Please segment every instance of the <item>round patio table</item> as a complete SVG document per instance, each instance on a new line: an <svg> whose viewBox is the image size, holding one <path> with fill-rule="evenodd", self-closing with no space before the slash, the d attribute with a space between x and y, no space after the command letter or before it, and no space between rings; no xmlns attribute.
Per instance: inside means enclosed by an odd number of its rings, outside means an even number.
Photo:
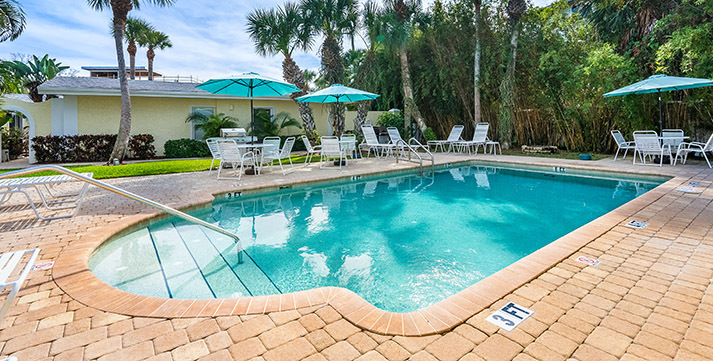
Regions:
<svg viewBox="0 0 713 361"><path fill-rule="evenodd" d="M239 148L243 148L247 150L256 152L256 155L259 154L266 145L263 143L243 143L241 144L237 144L238 149ZM245 174L248 175L254 175L256 174L255 169L255 165L251 165L253 166L247 167L245 169Z"/></svg>

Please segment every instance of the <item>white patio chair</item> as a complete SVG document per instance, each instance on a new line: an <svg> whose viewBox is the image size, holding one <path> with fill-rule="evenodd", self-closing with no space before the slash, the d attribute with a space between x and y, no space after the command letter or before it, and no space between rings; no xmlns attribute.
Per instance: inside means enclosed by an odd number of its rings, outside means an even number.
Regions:
<svg viewBox="0 0 713 361"><path fill-rule="evenodd" d="M268 158L275 160L279 156L280 150L280 145L281 139L277 136L269 136L264 138L263 139L263 146L259 155L257 159L259 159L261 168L266 164L270 167L272 167L272 160L265 162L264 160Z"/></svg>
<svg viewBox="0 0 713 361"><path fill-rule="evenodd" d="M304 135L300 137L305 146L307 153L305 161L305 166L310 163L311 163L312 158L315 154L319 154L321 151L321 147L320 145L312 146L308 138Z"/></svg>
<svg viewBox="0 0 713 361"><path fill-rule="evenodd" d="M295 137L290 137L286 139L286 140L281 150L277 151L267 151L263 152L261 159L261 166L264 164L270 164L270 166L277 160L283 174L283 176L286 172L281 159L288 159L290 165L290 169L294 168L293 164L291 160L291 154L295 141ZM279 142L279 137L276 141Z"/></svg>
<svg viewBox="0 0 713 361"><path fill-rule="evenodd" d="M433 146L435 152L440 148L442 152L449 152L453 149L453 144L457 142L462 141L461 135L464 128L464 125L454 125L447 139L445 140L436 140L428 141L427 144L430 152L430 147ZM447 151L445 146L448 146Z"/></svg>
<svg viewBox="0 0 713 361"><path fill-rule="evenodd" d="M341 170L343 160L346 164L346 156L344 150L340 147L339 138L332 136L323 136L321 139L322 146L321 150L320 163L320 169L325 167L329 161L334 159L338 160L339 164L339 169Z"/></svg>
<svg viewBox="0 0 713 361"><path fill-rule="evenodd" d="M79 181L75 178L64 174L60 175L28 177L14 178L0 180L0 206L7 201L16 193L22 193L27 199L29 204L38 218L44 220L49 220L73 217L78 211L85 196L88 189L89 183L84 182L79 191L61 194L55 190L53 193L52 189L59 185ZM47 209L53 211L67 209L73 209L70 213L46 217L39 214L39 210L27 191L28 188L34 188L39 195L43 206ZM83 176L89 177L93 177L93 173L82 173Z"/></svg>
<svg viewBox="0 0 713 361"><path fill-rule="evenodd" d="M479 122L481 123L477 123L474 132L473 139L469 141L464 140L453 143L454 148L456 152L463 153L467 150L469 156L473 147L476 155L478 151L479 147L483 146L483 152L486 153L486 144L488 140L487 135L489 128L489 123Z"/></svg>
<svg viewBox="0 0 713 361"><path fill-rule="evenodd" d="M7 253L0 255L0 290L4 290L9 287L11 287L10 293L9 293L0 309L0 321L1 321L16 297L34 264L35 261L39 253L40 249L34 249L30 250L25 250ZM15 270L22 260L24 255L30 253L29 258L22 269L18 278L13 281L8 281L11 275L13 275Z"/></svg>
<svg viewBox="0 0 713 361"><path fill-rule="evenodd" d="M212 157L212 159L211 164L209 170L209 176L213 168L214 163L217 159L220 163L220 153L219 148L217 145L217 140L222 138L208 138L207 140L206 138L206 143L211 153Z"/></svg>
<svg viewBox="0 0 713 361"><path fill-rule="evenodd" d="M677 149L680 144L684 142L684 131L680 129L663 129L661 134L662 140L662 145L671 149Z"/></svg>
<svg viewBox="0 0 713 361"><path fill-rule="evenodd" d="M385 157L391 154L394 147L392 144L383 144L379 143L378 138L372 126L362 126L362 132L365 139L363 143L361 143L359 147L362 152L366 149L366 157L373 151L377 159L381 156Z"/></svg>
<svg viewBox="0 0 713 361"><path fill-rule="evenodd" d="M623 158L625 158L629 150L635 150L635 141L626 141L624 137L619 130L613 130L610 132L613 137L617 145L617 150L615 156L615 161L616 161L621 150L625 150Z"/></svg>
<svg viewBox="0 0 713 361"><path fill-rule="evenodd" d="M248 150L244 147L239 147L236 141L232 139L218 139L216 143L219 149L221 156L218 171L217 179L241 179L245 166L251 166L255 168L255 174L259 174L260 169L258 168L254 152ZM221 177L221 174L226 163L229 163L232 167L234 175L233 177Z"/></svg>
<svg viewBox="0 0 713 361"><path fill-rule="evenodd" d="M356 151L356 135L352 134L343 134L340 139L340 145L345 153L345 157L348 157L354 160L355 156L354 155Z"/></svg>
<svg viewBox="0 0 713 361"><path fill-rule="evenodd" d="M708 164L709 168L713 168L709 159L706 154L708 152L713 152L713 133L706 143L696 142L687 142L681 143L678 147L674 161L674 166L679 157L681 157L681 163L685 164L688 154L694 152L700 152Z"/></svg>
<svg viewBox="0 0 713 361"><path fill-rule="evenodd" d="M671 164L673 164L673 157L670 148L661 146L657 132L652 131L634 131L634 137L635 147L633 164L636 164L637 155L639 156L642 163L646 165L646 156L653 160L654 157L659 157L660 162L659 166L662 166L664 156L669 156Z"/></svg>

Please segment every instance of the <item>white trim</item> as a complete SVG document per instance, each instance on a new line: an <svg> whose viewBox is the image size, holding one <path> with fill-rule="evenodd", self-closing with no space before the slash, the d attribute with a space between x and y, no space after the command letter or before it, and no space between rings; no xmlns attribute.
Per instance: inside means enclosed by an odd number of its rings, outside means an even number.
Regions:
<svg viewBox="0 0 713 361"><path fill-rule="evenodd" d="M29 163L34 165L35 161L34 152L32 145L32 140L35 136L35 121L30 112L22 108L16 106L10 105L2 105L2 109L5 111L11 111L20 113L27 119L29 123L28 136L28 149Z"/></svg>
<svg viewBox="0 0 713 361"><path fill-rule="evenodd" d="M130 95L133 97L156 97L179 98L191 98L214 99L232 99L249 100L249 97L233 96L229 95L205 94L190 92L153 91L131 91ZM54 89L38 89L40 94L61 95L77 95L100 96L120 96L120 90L83 88L69 89ZM293 101L288 95L283 97L266 97L252 98L259 100L268 100Z"/></svg>

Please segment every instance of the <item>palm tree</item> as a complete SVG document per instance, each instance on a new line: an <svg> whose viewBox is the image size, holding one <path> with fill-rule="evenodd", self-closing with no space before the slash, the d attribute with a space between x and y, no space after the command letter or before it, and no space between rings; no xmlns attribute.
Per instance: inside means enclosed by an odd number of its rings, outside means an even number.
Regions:
<svg viewBox="0 0 713 361"><path fill-rule="evenodd" d="M301 11L297 3L287 2L284 6L269 10L257 9L248 15L248 21L247 30L255 45L256 51L261 56L273 56L280 53L284 58L282 64L283 76L286 81L298 87L301 91L289 95L297 104L307 137L312 141L316 140L315 123L312 109L308 103L299 103L294 99L305 94L309 91L309 86L302 71L292 57L293 52L297 49L308 50L311 44L311 39L309 31L303 20Z"/></svg>
<svg viewBox="0 0 713 361"><path fill-rule="evenodd" d="M345 71L342 56L342 36L353 36L357 28L358 22L358 2L354 0L302 0L301 8L303 12L303 18L305 22L315 35L323 36L324 40L320 49L321 57L321 73L327 84L335 84L344 82ZM332 123L335 135L340 136L344 131L344 109L343 105L332 104L331 109Z"/></svg>
<svg viewBox="0 0 713 361"><path fill-rule="evenodd" d="M527 9L527 2L524 0L509 0L506 8L508 15L511 29L510 46L510 54L507 61L506 73L499 88L501 101L500 117L500 121L498 125L498 131L503 148L508 149L512 141L512 130L514 118L514 83L516 59L519 30L519 22L522 16Z"/></svg>
<svg viewBox="0 0 713 361"><path fill-rule="evenodd" d="M406 127L409 130L412 118L422 134L426 131L427 126L414 99L412 82L410 73L407 47L409 39L420 11L420 3L415 0L385 0L386 13L384 13L383 32L384 43L389 47L394 49L400 60L404 101L404 108L405 112L404 119Z"/></svg>
<svg viewBox="0 0 713 361"><path fill-rule="evenodd" d="M474 60L474 75L473 79L474 89L474 107L473 126L475 129L475 124L481 122L482 116L480 93L480 76L481 40L480 24L481 20L481 10L482 0L474 0L474 24L475 30L474 35L475 39Z"/></svg>
<svg viewBox="0 0 713 361"><path fill-rule="evenodd" d="M379 37L382 31L382 11L376 2L370 0L365 3L361 15L366 34L365 44L366 48L363 58L354 78L354 86L361 89L376 92L374 79L376 78L376 50L379 44ZM357 114L354 123L354 129L357 133L361 133L361 127L366 121L368 113L372 106L373 100L365 100L357 103Z"/></svg>
<svg viewBox="0 0 713 361"><path fill-rule="evenodd" d="M24 12L17 2L14 0L0 0L0 42L15 40L23 31L26 25L26 21Z"/></svg>
<svg viewBox="0 0 713 361"><path fill-rule="evenodd" d="M255 129L251 129L251 134L260 138L271 136L279 136L279 135L283 128L292 127L301 128L300 123L287 112L281 112L274 116L272 116L268 111L256 112L255 119Z"/></svg>
<svg viewBox="0 0 713 361"><path fill-rule="evenodd" d="M5 74L3 77L14 79L6 86L13 84L21 84L28 90L30 99L34 102L41 102L45 100L45 96L38 93L37 87L48 80L53 78L63 71L70 67L64 66L54 58L50 58L46 53L41 59L33 55L31 59L26 63L19 60L11 61L5 61L0 64L0 73Z"/></svg>
<svg viewBox="0 0 713 361"><path fill-rule="evenodd" d="M127 51L129 55L130 65L130 71L129 76L131 80L135 79L135 61L137 50L137 43L145 43L145 39L150 32L154 31L153 27L147 22L141 19L133 17L128 17L126 23L125 32L124 37L127 43Z"/></svg>
<svg viewBox="0 0 713 361"><path fill-rule="evenodd" d="M203 131L203 140L214 137L219 137L221 128L236 128L238 125L238 119L234 117L228 116L223 113L213 114L207 115L201 112L193 112L186 117L186 123L194 122L194 129Z"/></svg>
<svg viewBox="0 0 713 361"><path fill-rule="evenodd" d="M145 36L138 40L142 40L139 44L148 48L146 53L148 61L148 80L153 81L153 64L155 56L155 49L161 50L172 47L172 44L169 38L165 33L155 30L151 30L145 34Z"/></svg>
<svg viewBox="0 0 713 361"><path fill-rule="evenodd" d="M131 124L131 109L130 94L128 86L128 78L125 70L126 68L123 50L124 32L128 15L133 8L139 9L140 3L147 3L162 6L168 6L173 4L175 0L87 0L88 4L97 11L102 11L108 9L112 10L113 34L117 58L118 72L121 94L121 112L119 128L116 141L108 162L109 163L114 159L123 160L127 149L130 136Z"/></svg>

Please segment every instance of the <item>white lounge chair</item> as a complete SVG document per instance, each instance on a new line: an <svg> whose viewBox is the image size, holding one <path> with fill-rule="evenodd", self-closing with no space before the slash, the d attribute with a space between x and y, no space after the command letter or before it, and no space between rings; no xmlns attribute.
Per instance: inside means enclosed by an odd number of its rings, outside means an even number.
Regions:
<svg viewBox="0 0 713 361"><path fill-rule="evenodd" d="M346 164L347 159L344 150L340 146L338 138L333 136L323 136L321 139L322 146L321 150L320 163L320 168L324 168L329 161L334 159L338 160L339 164L339 169L341 170L343 160Z"/></svg>
<svg viewBox="0 0 713 361"><path fill-rule="evenodd" d="M624 137L619 130L613 130L610 132L613 137L617 145L617 150L615 156L615 161L616 161L621 150L625 150L623 158L625 158L629 150L635 150L635 141L626 141Z"/></svg>
<svg viewBox="0 0 713 361"><path fill-rule="evenodd" d="M271 149L268 151L263 151L261 159L261 165L268 164L271 166L275 160L277 160L283 174L283 176L286 172L281 159L288 159L290 165L290 169L294 168L290 155L295 142L295 137L290 137L286 139L286 140L281 150L279 149L275 150ZM279 148L279 137L277 140Z"/></svg>
<svg viewBox="0 0 713 361"><path fill-rule="evenodd" d="M251 166L255 168L256 174L259 174L259 170L257 166L256 158L254 152L248 150L247 148L239 147L236 141L232 139L218 139L216 143L219 149L221 156L218 171L217 179L233 179L237 177L238 181L241 177L245 166ZM231 164L233 170L234 176L230 177L221 176L225 162Z"/></svg>
<svg viewBox="0 0 713 361"><path fill-rule="evenodd" d="M708 164L709 168L713 168L709 159L706 154L708 152L713 152L713 133L706 143L696 142L687 142L681 143L678 147L674 160L674 166L679 157L681 157L681 162L685 164L688 154L692 152L700 152Z"/></svg>
<svg viewBox="0 0 713 361"><path fill-rule="evenodd" d="M217 159L220 163L220 153L219 148L217 144L217 140L222 138L208 138L207 140L206 138L206 143L211 153L212 157L211 166L210 164L209 172L209 176L213 168L214 163Z"/></svg>
<svg viewBox="0 0 713 361"><path fill-rule="evenodd" d="M0 255L0 289L4 290L9 287L12 287L0 310L0 322L13 302L27 277L29 272L33 266L36 259L39 253L40 249L32 249L13 252ZM18 278L13 281L9 281L9 279L23 258L28 252L30 255L23 267Z"/></svg>
<svg viewBox="0 0 713 361"><path fill-rule="evenodd" d="M479 147L483 146L483 152L486 153L486 144L488 140L487 133L489 129L489 123L477 123L474 132L473 139L469 141L460 141L453 144L457 152L464 153L467 149L467 151L470 156L472 148L474 148L474 152L477 156L477 154Z"/></svg>
<svg viewBox="0 0 713 361"><path fill-rule="evenodd" d="M402 138L398 129L394 127L388 127L387 130L390 140L391 144L395 147L399 144L398 149L403 150L406 146L402 144L407 144L418 152L419 148L427 151L428 149L419 143L420 144L415 144L407 142Z"/></svg>
<svg viewBox="0 0 713 361"><path fill-rule="evenodd" d="M376 157L384 156L385 157L391 154L394 148L393 144L383 144L379 143L378 139L374 130L372 126L362 126L362 132L365 138L364 142L360 144L360 149L362 152L366 149L366 157L373 151Z"/></svg>
<svg viewBox="0 0 713 361"><path fill-rule="evenodd" d="M436 140L428 141L427 144L430 152L431 145L433 146L435 152L440 148L442 152L449 152L453 149L453 144L457 142L462 141L461 135L464 128L464 125L455 125L452 129L447 139L445 140ZM447 151L445 146L448 146Z"/></svg>
<svg viewBox="0 0 713 361"><path fill-rule="evenodd" d="M0 181L0 205L9 200L13 194L18 193L24 194L37 217L43 220L48 220L72 217L78 212L89 185L88 183L83 183L81 189L76 193L61 194L53 192L51 188L64 183L77 182L77 179L68 175L55 175L51 176L44 176L4 179ZM45 208L53 211L67 209L73 209L72 213L47 217L41 216L38 209L26 189L28 188L34 188L38 193ZM93 173L82 173L83 176L92 177Z"/></svg>
<svg viewBox="0 0 713 361"><path fill-rule="evenodd" d="M634 131L634 137L635 147L633 164L636 164L637 155L639 156L642 163L646 165L646 158L648 157L653 160L654 157L659 157L660 165L658 166L662 166L664 156L669 156L671 164L673 164L673 157L670 148L662 146L659 140L658 134L654 131Z"/></svg>
<svg viewBox="0 0 713 361"><path fill-rule="evenodd" d="M321 150L321 146L320 145L314 146L312 146L308 138L304 135L300 137L305 146L307 153L305 161L305 166L310 163L311 163L312 157L316 154L320 154Z"/></svg>

